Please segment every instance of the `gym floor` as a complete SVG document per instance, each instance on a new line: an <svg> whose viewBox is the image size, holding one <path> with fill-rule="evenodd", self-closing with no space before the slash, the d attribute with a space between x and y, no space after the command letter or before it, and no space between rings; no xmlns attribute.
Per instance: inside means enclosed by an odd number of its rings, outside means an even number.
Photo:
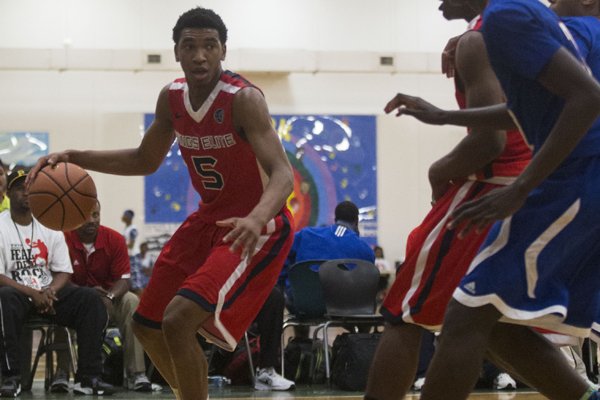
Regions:
<svg viewBox="0 0 600 400"><path fill-rule="evenodd" d="M248 398L257 400L262 399L282 399L301 398L305 400L327 400L343 398L347 400L362 400L362 394L354 392L348 392L332 389L325 385L304 385L297 387L295 391L283 392L277 392L255 391L251 388L246 386L230 386L223 388L211 389L209 393L211 399L237 399ZM469 398L478 400L539 400L546 399L541 394L527 390L517 390L519 391L493 392L475 392ZM82 396L75 396L71 394L56 394L44 393L43 380L35 380L32 392L23 392L18 398L25 399L69 399L73 398L82 399ZM167 388L160 392L148 393L140 393L124 390L118 392L114 395L106 398L123 399L174 399L173 395ZM409 395L408 399L414 400L418 399L418 394Z"/></svg>

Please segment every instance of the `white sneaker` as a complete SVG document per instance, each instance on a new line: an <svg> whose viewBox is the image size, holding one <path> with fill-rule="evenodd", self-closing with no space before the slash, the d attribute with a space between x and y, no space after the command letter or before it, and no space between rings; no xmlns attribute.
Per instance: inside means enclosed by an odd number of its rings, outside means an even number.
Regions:
<svg viewBox="0 0 600 400"><path fill-rule="evenodd" d="M418 378L413 384L413 390L417 391L421 391L423 386L424 386L425 381L425 377L420 377L422 378Z"/></svg>
<svg viewBox="0 0 600 400"><path fill-rule="evenodd" d="M149 392L153 391L151 383L144 373L136 373L135 375L127 378L127 389L136 391L141 392Z"/></svg>
<svg viewBox="0 0 600 400"><path fill-rule="evenodd" d="M275 372L274 368L266 368L260 369L257 373L255 380L255 390L267 390L284 391L293 389L295 387L295 383L283 377Z"/></svg>
<svg viewBox="0 0 600 400"><path fill-rule="evenodd" d="M515 381L509 374L505 373L501 373L494 379L494 383L493 388L496 390L515 390L517 386L516 382Z"/></svg>

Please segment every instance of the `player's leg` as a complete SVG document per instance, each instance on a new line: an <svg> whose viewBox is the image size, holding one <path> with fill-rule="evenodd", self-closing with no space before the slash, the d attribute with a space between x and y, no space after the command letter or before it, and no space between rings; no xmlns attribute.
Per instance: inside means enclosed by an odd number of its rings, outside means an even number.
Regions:
<svg viewBox="0 0 600 400"><path fill-rule="evenodd" d="M440 340L427 373L421 399L450 400L455 399L459 400L466 399L477 381L486 349L487 349L490 335L500 316L499 311L491 305L470 308L452 299L448 307ZM452 386L452 391L447 390Z"/></svg>
<svg viewBox="0 0 600 400"><path fill-rule="evenodd" d="M557 347L540 334L527 327L511 324L499 323L494 328L491 335L489 344L491 353L508 364L517 372L520 377L549 398L561 400L580 399L590 386L568 363Z"/></svg>
<svg viewBox="0 0 600 400"><path fill-rule="evenodd" d="M423 333L423 328L413 324L402 323L397 325L387 325L381 337L370 368L365 395L365 399L382 400L394 400L403 398L411 388L416 372L419 358L421 338Z"/></svg>
<svg viewBox="0 0 600 400"><path fill-rule="evenodd" d="M193 301L177 295L169 304L164 315L162 329L173 366L175 377L178 384L180 398L185 400L200 399L206 399L208 394L208 364L201 347L196 337L196 333L204 321L213 314L203 309Z"/></svg>
<svg viewBox="0 0 600 400"><path fill-rule="evenodd" d="M132 330L146 352L155 367L171 388L176 393L178 386L173 367L173 365L163 333L161 329L151 328L140 323L134 320L132 324Z"/></svg>

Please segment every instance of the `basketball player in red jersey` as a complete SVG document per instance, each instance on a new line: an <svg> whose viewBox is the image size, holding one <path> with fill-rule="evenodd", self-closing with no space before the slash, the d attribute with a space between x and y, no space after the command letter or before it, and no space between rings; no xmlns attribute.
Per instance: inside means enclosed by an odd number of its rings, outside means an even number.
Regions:
<svg viewBox="0 0 600 400"><path fill-rule="evenodd" d="M459 205L477 198L502 185L509 184L524 169L531 157L531 152L518 131L496 131L489 129L472 129L452 151L431 165L429 172L433 207L421 224L411 232L406 251L406 258L380 310L388 322L371 365L365 399L394 400L405 396L412 384L417 369L421 337L425 329L436 331L441 328L445 311L454 291L486 236L487 230L472 232L462 239L457 237L458 230L447 230L446 225L451 212ZM449 0L443 0L440 9L447 20L461 19L468 14L469 29L458 41L454 69L457 102L461 108L493 105L504 102L502 90L489 64L483 39L478 31L480 23L479 13L483 10L470 9L466 12ZM385 110L388 114L402 105L403 95L398 95L386 105Z"/></svg>
<svg viewBox="0 0 600 400"><path fill-rule="evenodd" d="M194 400L207 398L207 362L195 337L197 330L212 342L228 350L232 350L258 312L274 286L293 239L293 222L284 202L293 188L292 170L279 139L272 126L266 102L260 90L238 75L223 70L221 64L226 54L227 29L220 17L211 10L196 7L180 16L173 30L176 57L185 75L164 87L158 98L155 118L138 148L112 151L86 151L68 150L41 158L31 174L46 165L68 160L90 170L119 175L147 175L158 169L176 137L194 187L202 197L199 210L190 215L165 246L155 265L151 279L134 317L135 332L154 363L173 389L178 399Z"/></svg>

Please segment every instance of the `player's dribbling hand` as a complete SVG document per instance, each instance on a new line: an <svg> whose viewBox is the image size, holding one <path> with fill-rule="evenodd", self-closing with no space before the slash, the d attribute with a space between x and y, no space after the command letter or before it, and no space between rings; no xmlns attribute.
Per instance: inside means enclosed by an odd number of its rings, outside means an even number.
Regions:
<svg viewBox="0 0 600 400"><path fill-rule="evenodd" d="M243 218L230 218L225 220L217 221L215 225L222 227L228 227L232 229L222 240L226 243L231 243L230 250L233 253L242 251L241 252L240 258L250 260L253 255L263 226L257 220L250 217Z"/></svg>
<svg viewBox="0 0 600 400"><path fill-rule="evenodd" d="M48 155L39 158L36 164L29 172L26 178L25 184L27 188L35 179L39 171L47 165L55 165L60 162L69 162L69 155L65 152L60 152L56 153L52 153Z"/></svg>
<svg viewBox="0 0 600 400"><path fill-rule="evenodd" d="M419 97L398 93L394 98L387 103L384 110L388 114L395 110L397 111L396 116L407 115L411 116L427 124L442 125L446 123L446 112Z"/></svg>
<svg viewBox="0 0 600 400"><path fill-rule="evenodd" d="M517 211L524 203L527 197L527 193L522 193L512 185L494 190L478 199L463 204L452 212L450 217L450 221L447 225L448 229L454 229L460 225L462 225L459 232L458 237L463 238L467 235L474 229L479 233L485 229L490 224L494 222L508 217Z"/></svg>

